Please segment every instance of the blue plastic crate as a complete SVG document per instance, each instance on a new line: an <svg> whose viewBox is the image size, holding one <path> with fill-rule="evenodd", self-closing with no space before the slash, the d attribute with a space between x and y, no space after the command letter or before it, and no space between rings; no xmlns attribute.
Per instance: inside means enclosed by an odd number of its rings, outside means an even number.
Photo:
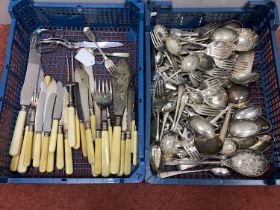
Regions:
<svg viewBox="0 0 280 210"><path fill-rule="evenodd" d="M135 183L142 182L144 178L145 163L144 158L144 87L143 81L144 75L143 69L144 63L143 53L144 49L144 4L135 0L129 0L122 4L66 4L44 3L35 3L29 0L12 0L10 3L10 13L12 18L8 43L7 48L5 65L3 71L0 94L0 181L12 183ZM116 176L107 178L92 177L90 166L82 155L81 149L73 151L74 173L70 176L66 175L64 170L59 170L55 169L53 173L45 173L41 174L37 169L30 167L26 174L12 173L9 171L9 167L11 159L9 155L9 147L19 109L20 92L22 87L26 71L29 49L29 39L32 32L37 28L62 29L64 35L66 39L76 41L87 40L82 30L85 26L91 27L97 37L98 41L117 41L122 42L124 46L108 50L108 52L127 52L130 54L129 61L130 69L135 76L134 81L136 88L136 102L137 122L139 145L139 162L138 166L132 168L132 172L130 176L121 178ZM41 62L45 73L51 75L57 80L66 81L66 66L65 55L71 56L71 50L63 48L61 50L52 53L42 54ZM94 75L97 77L111 77L102 65L94 65ZM74 66L80 65L76 60Z"/></svg>
<svg viewBox="0 0 280 210"><path fill-rule="evenodd" d="M276 30L279 24L278 13L277 8L273 2L263 1L255 1L255 3L248 3L245 7L202 8L172 8L171 2L150 2L146 5L145 14L146 65L145 86L146 97L145 106L146 113L145 134L145 149L146 171L145 179L147 183L160 184L181 184L204 185L272 185L279 184L280 172L280 149L280 86L280 67L276 37ZM253 70L261 74L261 79L255 84L249 85L253 96L252 102L261 106L264 114L273 125L271 132L275 137L276 141L272 149L265 154L271 162L271 167L269 171L261 177L255 178L249 178L233 173L230 177L224 178L220 178L215 176L209 172L197 173L182 175L171 178L163 179L157 178L156 174L151 170L149 162L150 137L151 133L151 71L154 66L154 52L149 34L154 25L161 24L169 28L175 27L178 28L192 29L215 21L224 21L234 19L242 22L244 26L252 28L258 32L259 36L259 41L256 50L256 56Z"/></svg>

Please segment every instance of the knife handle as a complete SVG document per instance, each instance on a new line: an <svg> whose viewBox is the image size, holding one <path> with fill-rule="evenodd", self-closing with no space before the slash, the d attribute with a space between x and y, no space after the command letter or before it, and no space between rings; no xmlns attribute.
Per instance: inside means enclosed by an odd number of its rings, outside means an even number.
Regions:
<svg viewBox="0 0 280 210"><path fill-rule="evenodd" d="M28 130L28 126L26 126L25 130L24 137L21 138L23 138L21 150L19 157L19 161L18 165L17 170L19 173L25 173L27 171L27 167L24 164L24 158L25 152L26 142Z"/></svg>
<svg viewBox="0 0 280 210"><path fill-rule="evenodd" d="M120 150L121 132L121 127L119 124L118 126L114 126L113 131L113 136L112 143L111 154L110 171L111 174L117 174L119 172L120 168Z"/></svg>
<svg viewBox="0 0 280 210"><path fill-rule="evenodd" d="M22 106L20 111L19 112L16 123L15 127L11 144L10 148L9 153L11 156L19 155L21 151L22 143L23 139L22 138L24 130L25 121L27 113L26 109L27 108Z"/></svg>
<svg viewBox="0 0 280 210"><path fill-rule="evenodd" d="M136 166L138 161L138 133L135 125L133 132L132 130L133 134L134 132L133 139L134 142L133 145L134 143L133 147L134 145L133 150L133 165Z"/></svg>
<svg viewBox="0 0 280 210"><path fill-rule="evenodd" d="M102 170L102 136L101 131L97 130L96 132L95 147L95 156L94 171L96 175L100 175Z"/></svg>
<svg viewBox="0 0 280 210"><path fill-rule="evenodd" d="M54 152L52 152L48 151L47 167L47 172L49 173L53 172L54 168L54 155L55 157Z"/></svg>
<svg viewBox="0 0 280 210"><path fill-rule="evenodd" d="M56 142L57 138L58 126L59 121L58 119L54 119L52 123L52 126L50 138L49 148L49 152L55 152L56 148Z"/></svg>
<svg viewBox="0 0 280 210"><path fill-rule="evenodd" d="M80 123L80 127L81 139L82 149L83 157L87 157L88 156L87 149L87 143L86 139L85 126L83 122L81 120Z"/></svg>
<svg viewBox="0 0 280 210"><path fill-rule="evenodd" d="M33 155L34 153L33 162L33 167L39 167L40 163L41 146L42 137L42 133L40 132L37 133L36 131L35 136L34 148L34 152Z"/></svg>
<svg viewBox="0 0 280 210"><path fill-rule="evenodd" d="M14 172L17 171L18 166L19 162L20 155L14 155L16 156L12 156L12 159L10 165L10 171Z"/></svg>
<svg viewBox="0 0 280 210"><path fill-rule="evenodd" d="M41 173L45 172L47 168L47 164L49 148L49 135L48 133L44 133L44 135L42 141L42 148L40 160L39 170Z"/></svg>
<svg viewBox="0 0 280 210"><path fill-rule="evenodd" d="M57 169L63 169L64 165L64 156L63 139L62 126L58 128L57 143L56 160L56 165Z"/></svg>
<svg viewBox="0 0 280 210"><path fill-rule="evenodd" d="M110 174L110 162L109 145L109 135L108 130L102 130L102 174L101 172L102 177L108 177ZM106 123L107 125L107 120Z"/></svg>
<svg viewBox="0 0 280 210"><path fill-rule="evenodd" d="M97 177L98 176L95 172L95 167L94 169L95 164L90 164L91 168L91 173L93 177Z"/></svg>
<svg viewBox="0 0 280 210"><path fill-rule="evenodd" d="M90 117L91 127L93 140L95 140L96 136L96 119L95 115L91 115Z"/></svg>
<svg viewBox="0 0 280 210"><path fill-rule="evenodd" d="M131 134L131 152L133 155L134 151L134 132L135 124L135 120L132 120L131 123L131 130L130 128Z"/></svg>
<svg viewBox="0 0 280 210"><path fill-rule="evenodd" d="M90 164L94 163L94 147L92 139L92 134L91 129L89 121L88 123L85 123L86 134L87 150L88 157L88 161Z"/></svg>
<svg viewBox="0 0 280 210"><path fill-rule="evenodd" d="M66 132L64 135L65 140L64 138L64 140L65 144L64 142L65 152L65 166L66 170L65 170L67 175L71 175L73 172L73 166L72 153L72 149L69 145L68 140L68 136Z"/></svg>
<svg viewBox="0 0 280 210"><path fill-rule="evenodd" d="M123 131L121 134L121 155L120 166L120 170L117 175L119 176L123 176L124 170L125 153L125 147L126 143L125 138L125 134Z"/></svg>
<svg viewBox="0 0 280 210"><path fill-rule="evenodd" d="M34 161L34 157L35 145L36 136L34 132L33 134L32 147L32 157L31 157Z"/></svg>
<svg viewBox="0 0 280 210"><path fill-rule="evenodd" d="M110 154L111 156L112 145L113 133L111 123L109 118L108 120L108 125L109 139L109 148Z"/></svg>
<svg viewBox="0 0 280 210"><path fill-rule="evenodd" d="M71 107L68 107L68 144L70 147L74 147L76 143L76 136L75 119L75 108L73 106L69 106Z"/></svg>
<svg viewBox="0 0 280 210"><path fill-rule="evenodd" d="M124 174L126 175L130 175L131 171L131 134L132 133L128 132L126 134L126 139L125 154L124 169Z"/></svg>
<svg viewBox="0 0 280 210"><path fill-rule="evenodd" d="M52 77L50 75L46 75L44 78L44 82L47 87L50 83L52 79Z"/></svg>
<svg viewBox="0 0 280 210"><path fill-rule="evenodd" d="M76 143L74 147L74 149L79 149L80 147L80 123L77 113L76 113L75 117L75 121L76 135Z"/></svg>
<svg viewBox="0 0 280 210"><path fill-rule="evenodd" d="M34 131L33 126L35 125L29 125L29 128L27 133L26 142L25 151L24 160L23 162L26 167L30 166L31 161L32 149L33 133L33 129Z"/></svg>

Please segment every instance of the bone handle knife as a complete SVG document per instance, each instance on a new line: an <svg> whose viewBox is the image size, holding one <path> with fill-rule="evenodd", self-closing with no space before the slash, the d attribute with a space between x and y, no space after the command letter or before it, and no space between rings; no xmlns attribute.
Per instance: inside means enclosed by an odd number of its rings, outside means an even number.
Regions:
<svg viewBox="0 0 280 210"><path fill-rule="evenodd" d="M50 138L49 152L55 152L56 146L56 142L58 129L58 125L59 121L58 119L54 119L52 122L52 126Z"/></svg>
<svg viewBox="0 0 280 210"><path fill-rule="evenodd" d="M83 122L81 120L80 122L80 129L81 139L82 149L83 157L88 157L87 148L87 144L86 135L85 126Z"/></svg>
<svg viewBox="0 0 280 210"><path fill-rule="evenodd" d="M11 144L9 152L9 154L13 156L18 155L21 153L20 149L22 146L22 139L24 128L27 112L27 107L25 106L21 106L21 110L19 112L15 127Z"/></svg>
<svg viewBox="0 0 280 210"><path fill-rule="evenodd" d="M133 143L134 141L133 146L134 146L133 149L133 165L135 166L137 165L138 157L138 134L137 129L135 124L133 131L132 129L133 134L134 132L133 139Z"/></svg>
<svg viewBox="0 0 280 210"><path fill-rule="evenodd" d="M53 172L54 168L54 159L55 153L53 152L48 151L47 167L47 172L49 173Z"/></svg>
<svg viewBox="0 0 280 210"><path fill-rule="evenodd" d="M58 128L57 142L56 161L56 165L57 169L63 169L64 167L64 148L63 143L64 145L63 138L63 126L61 125L59 125Z"/></svg>
<svg viewBox="0 0 280 210"><path fill-rule="evenodd" d="M120 166L120 170L117 175L119 176L123 176L124 172L124 168L125 154L126 141L125 140L125 132L122 132L121 135L121 151Z"/></svg>
<svg viewBox="0 0 280 210"><path fill-rule="evenodd" d="M115 126L113 128L113 135L111 153L110 169L110 173L115 174L116 174L119 172L120 166L120 161L121 139L121 117L116 116Z"/></svg>
<svg viewBox="0 0 280 210"><path fill-rule="evenodd" d="M95 163L94 162L94 147L93 143L92 134L90 122L86 122L85 124L86 136L87 147L88 161L91 164Z"/></svg>
<svg viewBox="0 0 280 210"><path fill-rule="evenodd" d="M95 148L95 158L94 171L96 175L100 175L102 170L102 134L100 130L96 130Z"/></svg>
<svg viewBox="0 0 280 210"><path fill-rule="evenodd" d="M81 138L79 137L81 137L80 130L80 123L77 112L76 111L75 120L76 136L76 145L75 143L74 149L79 149L80 147Z"/></svg>
<svg viewBox="0 0 280 210"><path fill-rule="evenodd" d="M27 171L27 167L25 166L23 162L24 162L25 149L27 136L28 132L28 126L26 126L24 133L23 141L20 154L19 156L19 160L17 170L20 173L25 173Z"/></svg>
<svg viewBox="0 0 280 210"><path fill-rule="evenodd" d="M47 168L47 164L49 148L49 142L50 134L48 133L44 133L43 140L42 138L42 143L40 161L39 170L41 173L45 172Z"/></svg>
<svg viewBox="0 0 280 210"><path fill-rule="evenodd" d="M64 139L65 155L65 163L66 173L67 175L71 175L73 172L73 166L72 153L72 149L69 145L68 141L68 137L67 133L64 133Z"/></svg>
<svg viewBox="0 0 280 210"><path fill-rule="evenodd" d="M124 173L125 175L129 175L131 172L131 134L129 130L128 132L126 132L125 148L125 152L124 169Z"/></svg>
<svg viewBox="0 0 280 210"><path fill-rule="evenodd" d="M108 130L107 119L105 119L102 123L102 173L101 173L103 177L108 177L110 174L110 161L109 144L109 134Z"/></svg>
<svg viewBox="0 0 280 210"><path fill-rule="evenodd" d="M34 124L30 124L28 127L28 130L26 140L25 151L24 160L23 162L26 167L28 167L30 165L31 161L32 149L32 145L34 129Z"/></svg>

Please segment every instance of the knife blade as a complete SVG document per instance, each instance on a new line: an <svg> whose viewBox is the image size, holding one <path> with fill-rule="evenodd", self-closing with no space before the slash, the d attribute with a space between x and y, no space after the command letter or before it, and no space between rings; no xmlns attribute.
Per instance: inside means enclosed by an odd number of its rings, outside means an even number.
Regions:
<svg viewBox="0 0 280 210"><path fill-rule="evenodd" d="M43 120L44 106L46 95L46 86L43 80L41 83L40 89L41 89L37 105L35 117L35 137L33 163L33 167L39 167L40 159L41 142L42 136L43 124Z"/></svg>
<svg viewBox="0 0 280 210"><path fill-rule="evenodd" d="M40 55L35 49L35 48L38 38L35 32L31 36L30 42L30 46L28 62L27 69L23 86L21 91L20 102L21 107L19 112L14 131L10 148L9 153L9 154L13 156L15 155L19 155L21 146L22 144L22 140L21 136L23 135L25 119L26 117L27 109L31 102L32 94L33 96L33 91L36 86L36 83L38 79L38 76L40 68L40 60L41 56Z"/></svg>
<svg viewBox="0 0 280 210"><path fill-rule="evenodd" d="M88 161L90 164L94 163L94 148L92 135L90 119L89 114L89 104L88 100L89 92L89 82L88 75L84 69L78 68L80 69L76 69L75 74L76 81L79 83L81 98L82 109L83 111L85 128L86 132L87 152L88 157Z"/></svg>
<svg viewBox="0 0 280 210"><path fill-rule="evenodd" d="M115 116L115 124L113 128L113 138L112 142L111 159L110 171L112 174L116 174L119 172L120 164L120 153L121 147L120 149L121 137L121 119L126 105L127 97L127 92L129 81L130 75L129 66L126 59L120 59L116 65L117 69L116 73L114 74L112 83L113 87L114 94L113 95L113 100Z"/></svg>
<svg viewBox="0 0 280 210"><path fill-rule="evenodd" d="M119 47L123 46L123 44L119 42L97 42L97 44L98 44L100 48L110 48ZM94 42L82 41L84 42L76 43L76 44L80 46L77 48L95 48L93 49L97 48L96 44Z"/></svg>
<svg viewBox="0 0 280 210"><path fill-rule="evenodd" d="M53 78L50 83L47 87L46 93L46 97L44 107L44 117L43 127L44 135L42 141L42 147L40 160L39 171L41 172L45 172L47 168L47 164L49 148L49 139L52 123L53 110L56 97L57 87L56 82Z"/></svg>
<svg viewBox="0 0 280 210"><path fill-rule="evenodd" d="M49 152L55 152L56 148L56 144L58 128L59 119L61 118L63 102L63 86L61 82L60 81L56 83L58 84L57 85L56 98L54 107L53 112L52 128L51 131L49 147Z"/></svg>

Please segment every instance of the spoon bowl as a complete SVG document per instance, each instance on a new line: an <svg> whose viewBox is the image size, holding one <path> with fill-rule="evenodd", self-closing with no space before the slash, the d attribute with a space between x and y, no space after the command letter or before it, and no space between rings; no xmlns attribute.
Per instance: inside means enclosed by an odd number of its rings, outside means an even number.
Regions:
<svg viewBox="0 0 280 210"><path fill-rule="evenodd" d="M233 137L233 140L242 148L247 149L255 144L256 144L257 140L258 139L254 136L249 136L251 137L243 138L237 138Z"/></svg>
<svg viewBox="0 0 280 210"><path fill-rule="evenodd" d="M266 118L262 117L258 117L256 121L256 122L260 127L260 132L258 133L266 133L270 130L272 126L271 124Z"/></svg>
<svg viewBox="0 0 280 210"><path fill-rule="evenodd" d="M150 165L153 171L158 172L162 168L163 164L163 159L161 149L159 145L157 144L152 144L150 150Z"/></svg>
<svg viewBox="0 0 280 210"><path fill-rule="evenodd" d="M215 29L211 35L211 37L210 37L212 41L220 41L235 42L238 38L238 34L235 30L225 27L222 27Z"/></svg>
<svg viewBox="0 0 280 210"><path fill-rule="evenodd" d="M247 73L235 74L231 76L230 80L236 84L247 84L249 83L258 81L260 78L260 77L259 73L254 72L252 73Z"/></svg>
<svg viewBox="0 0 280 210"><path fill-rule="evenodd" d="M274 141L274 137L268 134L264 134L264 135L257 137L258 140L256 144L250 147L251 150L257 151L262 153L268 150L273 145Z"/></svg>
<svg viewBox="0 0 280 210"><path fill-rule="evenodd" d="M242 138L244 138L256 135L260 130L260 128L256 122L249 120L236 120L232 122L229 127L229 132L232 136Z"/></svg>
<svg viewBox="0 0 280 210"><path fill-rule="evenodd" d="M203 154L210 155L216 154L222 150L223 144L221 140L218 135L216 135L212 138L195 138L195 145L197 149L197 150Z"/></svg>
<svg viewBox="0 0 280 210"><path fill-rule="evenodd" d="M193 130L195 134L204 138L214 138L215 136L215 132L213 126L205 119L197 115L195 115L191 117L190 124L191 129Z"/></svg>
<svg viewBox="0 0 280 210"><path fill-rule="evenodd" d="M241 120L245 119L250 120L255 120L261 113L261 109L260 107L255 105L250 105L252 106L248 106L237 110L233 115L233 120Z"/></svg>

